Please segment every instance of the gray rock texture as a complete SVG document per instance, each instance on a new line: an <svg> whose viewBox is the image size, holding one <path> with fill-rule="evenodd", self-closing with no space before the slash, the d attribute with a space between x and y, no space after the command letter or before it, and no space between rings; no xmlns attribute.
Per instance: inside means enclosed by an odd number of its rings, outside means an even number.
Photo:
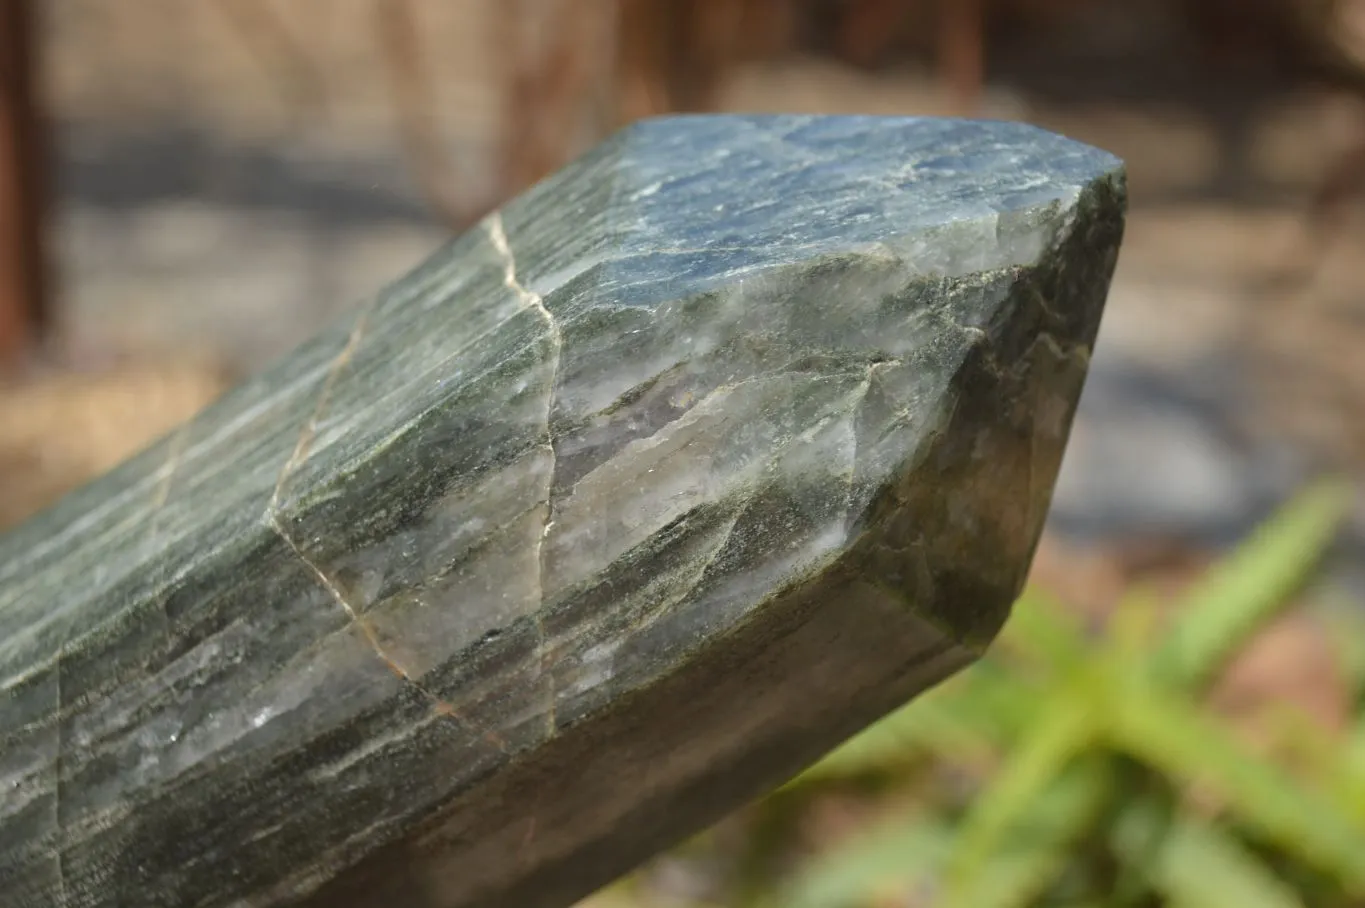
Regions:
<svg viewBox="0 0 1365 908"><path fill-rule="evenodd" d="M1000 626L1027 570L1047 509L1122 236L1125 182L1116 158L1027 125L861 117L712 116L648 120L624 131L458 238L359 312L233 391L151 448L0 539L0 886L13 906L196 905L533 906L566 904L795 772L855 731L974 659Z"/></svg>

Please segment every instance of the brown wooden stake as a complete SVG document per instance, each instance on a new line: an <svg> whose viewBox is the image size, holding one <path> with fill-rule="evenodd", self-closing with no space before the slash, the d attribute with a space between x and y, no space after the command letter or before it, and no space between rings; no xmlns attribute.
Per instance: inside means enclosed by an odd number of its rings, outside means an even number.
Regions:
<svg viewBox="0 0 1365 908"><path fill-rule="evenodd" d="M835 48L840 59L863 68L872 68L885 62L907 15L907 8L915 5L901 0L853 0L844 5L838 20Z"/></svg>
<svg viewBox="0 0 1365 908"><path fill-rule="evenodd" d="M471 200L461 193L442 138L436 116L436 101L426 69L416 10L410 0L384 0L373 4L377 39L382 59L387 70L405 152L423 190L438 214L452 230L462 230L483 210L493 205L497 199Z"/></svg>
<svg viewBox="0 0 1365 908"><path fill-rule="evenodd" d="M316 66L305 43L301 42L274 5L263 0L217 0L216 7L266 72L273 77L271 85L279 91L291 114L300 117L306 115L326 118L330 112L329 94L324 73Z"/></svg>
<svg viewBox="0 0 1365 908"><path fill-rule="evenodd" d="M585 0L521 1L505 3L501 18L495 23L497 43L506 60L504 115L500 154L502 194L510 197L563 165L573 152L575 134L594 92L595 58L602 56L600 20L604 9L611 16L613 9ZM527 24L536 16L544 33L537 42L529 39Z"/></svg>
<svg viewBox="0 0 1365 908"><path fill-rule="evenodd" d="M942 0L940 7L939 73L942 80L950 90L955 111L960 115L973 115L979 107L984 77L984 46L982 0Z"/></svg>
<svg viewBox="0 0 1365 908"><path fill-rule="evenodd" d="M29 348L47 322L47 271L44 250L44 216L47 200L44 160L44 134L37 96L37 34L33 3L28 0L0 0L0 366L13 365L22 351Z"/></svg>

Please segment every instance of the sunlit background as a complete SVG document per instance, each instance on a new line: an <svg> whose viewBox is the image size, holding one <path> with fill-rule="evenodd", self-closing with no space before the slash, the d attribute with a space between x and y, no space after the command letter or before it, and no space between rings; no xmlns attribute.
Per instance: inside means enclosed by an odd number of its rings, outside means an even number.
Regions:
<svg viewBox="0 0 1365 908"><path fill-rule="evenodd" d="M1131 218L1092 370L1034 574L1040 612L1090 628L1085 646L1161 647L1136 630L1111 641L1105 618L1139 584L1153 614L1178 613L1188 593L1249 617L1220 627L1230 644L1179 697L1288 787L1257 792L1305 803L1301 785L1342 806L1334 819L1265 820L1251 795L1218 788L1237 774L1087 739L1072 749L1105 766L1105 807L1159 789L1165 824L1100 811L1075 819L1052 858L968 905L1365 905L1365 868L1345 854L1333 865L1303 824L1365 832L1365 751L1353 622L1365 597L1365 510L1356 505L1365 441L1365 5L1353 0L184 0L0 0L0 528L119 460L364 300L480 216L635 117L684 110L964 115L1027 120L1116 152L1129 163ZM594 905L947 905L950 852L983 821L973 813L1028 740L1005 719L950 728L910 714L902 741L756 805L590 901ZM1313 479L1329 473L1347 478L1280 521L1281 533L1213 580L1206 569ZM999 828L1044 828L1066 799L1040 787ZM1316 746L1312 760L1276 749L1267 708ZM1306 586L1319 538L1336 541ZM1045 700L1073 682L1032 678ZM914 735L945 736L954 746L928 747ZM1339 531L1325 529L1333 507L1346 515ZM890 823L902 839L869 833Z"/></svg>

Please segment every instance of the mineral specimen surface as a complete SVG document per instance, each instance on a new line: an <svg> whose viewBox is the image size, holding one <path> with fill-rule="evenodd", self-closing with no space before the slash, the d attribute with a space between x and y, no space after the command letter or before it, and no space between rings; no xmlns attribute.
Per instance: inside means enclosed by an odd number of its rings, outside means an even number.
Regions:
<svg viewBox="0 0 1365 908"><path fill-rule="evenodd" d="M1031 560L1088 363L1123 230L1122 164L1108 154L1023 124L859 117L703 116L647 120L626 129L451 243L356 314L233 391L151 448L0 539L0 890L7 906L563 906L800 769L836 743L977 657L1005 618Z"/></svg>

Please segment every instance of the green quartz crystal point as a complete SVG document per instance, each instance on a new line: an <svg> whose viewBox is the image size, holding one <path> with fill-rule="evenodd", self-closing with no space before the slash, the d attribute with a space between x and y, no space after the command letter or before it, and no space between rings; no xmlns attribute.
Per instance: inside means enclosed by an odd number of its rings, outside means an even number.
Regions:
<svg viewBox="0 0 1365 908"><path fill-rule="evenodd" d="M1123 231L1123 165L1111 155L1023 124L921 118L698 116L641 121L496 212L357 312L126 463L0 539L0 903L14 908L292 905L435 908L564 906L785 779L855 732L978 657L1004 620L1030 565L1082 385Z"/></svg>

